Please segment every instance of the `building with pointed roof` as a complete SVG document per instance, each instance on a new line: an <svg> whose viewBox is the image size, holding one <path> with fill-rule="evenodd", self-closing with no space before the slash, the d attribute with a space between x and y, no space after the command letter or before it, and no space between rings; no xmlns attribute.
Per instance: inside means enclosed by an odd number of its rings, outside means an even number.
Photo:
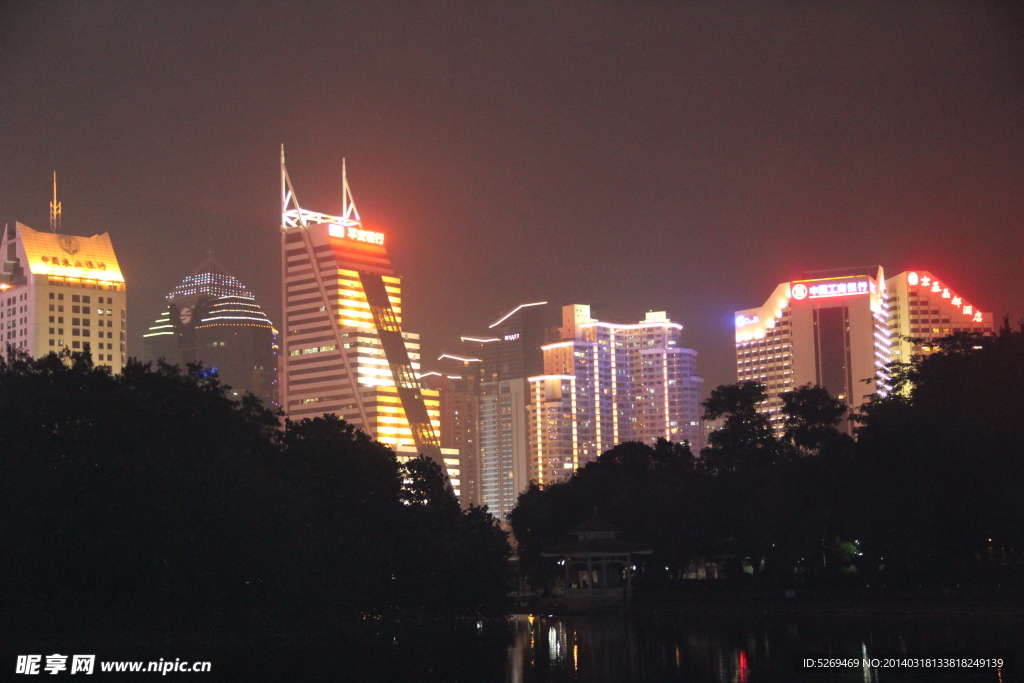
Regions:
<svg viewBox="0 0 1024 683"><path fill-rule="evenodd" d="M221 381L230 386L236 398L248 391L259 397L267 407L277 407L277 367L278 333L250 291L234 276L229 274L214 258L211 252L200 266L177 285L166 297L168 304L144 336L144 360L154 362L160 359L179 366L200 362L209 370L215 369Z"/></svg>
<svg viewBox="0 0 1024 683"><path fill-rule="evenodd" d="M292 421L335 414L390 448L402 459L422 454L434 460L449 478L457 497L460 493L458 452L441 446L438 392L424 387L419 378L419 336L402 328L402 281L392 268L383 233L366 229L355 206L343 161L340 216L305 210L299 204L281 152L281 256L283 339L279 378L282 408Z"/></svg>

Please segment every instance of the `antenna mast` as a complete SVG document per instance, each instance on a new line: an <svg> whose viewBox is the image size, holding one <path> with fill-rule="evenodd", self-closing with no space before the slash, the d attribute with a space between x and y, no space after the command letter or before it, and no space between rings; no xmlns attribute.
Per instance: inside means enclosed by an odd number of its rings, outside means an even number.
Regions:
<svg viewBox="0 0 1024 683"><path fill-rule="evenodd" d="M55 233L59 233L61 228L61 204L57 199L57 186L56 173L54 170L53 179L53 199L50 204L50 222L51 232Z"/></svg>
<svg viewBox="0 0 1024 683"><path fill-rule="evenodd" d="M345 221L360 222L361 219L355 205L354 200L347 180L346 161L343 157L343 209L342 216Z"/></svg>

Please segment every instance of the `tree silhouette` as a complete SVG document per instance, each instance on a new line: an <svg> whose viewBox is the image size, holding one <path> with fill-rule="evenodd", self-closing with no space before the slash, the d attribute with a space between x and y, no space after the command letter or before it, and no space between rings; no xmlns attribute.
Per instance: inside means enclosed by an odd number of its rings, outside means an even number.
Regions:
<svg viewBox="0 0 1024 683"><path fill-rule="evenodd" d="M196 365L185 369L129 362L118 376L93 365L88 354L52 354L35 360L11 348L0 362L0 570L0 612L3 624L17 633L187 633L217 637L241 632L322 631L356 623L368 616L501 613L506 607L508 543L496 520L481 508L462 513L438 467L427 460L400 465L391 451L333 415L279 426L279 418L251 396L233 402L215 375Z"/></svg>
<svg viewBox="0 0 1024 683"><path fill-rule="evenodd" d="M735 384L723 385L713 390L709 398L702 403L704 410L703 419L713 421L725 417L723 427L711 433L708 439L708 446L701 450L702 465L712 472L730 471L750 467L762 467L774 463L778 456L778 444L768 418L757 411L757 405L768 397L764 386L755 382L746 381Z"/></svg>
<svg viewBox="0 0 1024 683"><path fill-rule="evenodd" d="M847 406L840 400L832 397L825 388L808 384L782 394L785 431L783 441L796 456L818 455L822 452L851 446L854 442L849 435L839 432L837 428L846 416Z"/></svg>

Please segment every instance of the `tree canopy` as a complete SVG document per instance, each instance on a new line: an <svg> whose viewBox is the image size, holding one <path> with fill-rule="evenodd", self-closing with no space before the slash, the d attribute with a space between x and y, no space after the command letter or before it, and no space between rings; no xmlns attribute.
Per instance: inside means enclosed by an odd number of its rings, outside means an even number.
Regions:
<svg viewBox="0 0 1024 683"><path fill-rule="evenodd" d="M804 386L782 394L783 434L777 439L767 418L756 409L766 396L763 386L750 382L720 386L704 401L705 418L721 423L697 459L675 444L620 444L580 470L566 482L526 490L509 517L526 567L538 583L558 574L540 557L541 548L563 542L568 529L589 517L597 504L602 518L621 527L628 540L651 545L655 550L638 585L657 576L677 576L698 560L722 564L725 576L748 580L776 584L833 578L891 590L1019 585L1024 573L1024 434L1018 423L1024 411L1024 333L1005 326L998 336L958 335L939 341L929 354L889 367L893 390L872 398L857 415L856 442L847 432L848 407L820 387Z"/></svg>
<svg viewBox="0 0 1024 683"><path fill-rule="evenodd" d="M401 464L390 450L334 416L285 423L251 396L232 402L216 376L195 365L186 369L129 362L118 376L93 365L88 355L70 354L33 359L11 349L0 361L0 591L3 622L22 631L117 632L128 630L171 632L301 631L323 629L385 615L498 613L505 608L508 544L496 521L482 508L461 511L439 467L424 458Z"/></svg>
<svg viewBox="0 0 1024 683"><path fill-rule="evenodd" d="M709 436L708 445L701 453L703 466L710 471L729 471L744 467L771 465L778 457L777 443L769 419L757 410L757 404L767 399L767 393L763 385L748 380L735 384L723 385L713 390L710 397L703 402L705 420L712 421L724 418L724 425Z"/></svg>

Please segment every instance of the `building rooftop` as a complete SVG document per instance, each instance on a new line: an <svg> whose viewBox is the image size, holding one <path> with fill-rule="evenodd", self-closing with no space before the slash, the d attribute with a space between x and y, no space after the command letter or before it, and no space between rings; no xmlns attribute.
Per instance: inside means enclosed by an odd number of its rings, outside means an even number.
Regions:
<svg viewBox="0 0 1024 683"><path fill-rule="evenodd" d="M18 222L16 228L25 250L28 270L32 273L110 282L125 283L108 232L88 237L75 236L51 232L38 231Z"/></svg>

